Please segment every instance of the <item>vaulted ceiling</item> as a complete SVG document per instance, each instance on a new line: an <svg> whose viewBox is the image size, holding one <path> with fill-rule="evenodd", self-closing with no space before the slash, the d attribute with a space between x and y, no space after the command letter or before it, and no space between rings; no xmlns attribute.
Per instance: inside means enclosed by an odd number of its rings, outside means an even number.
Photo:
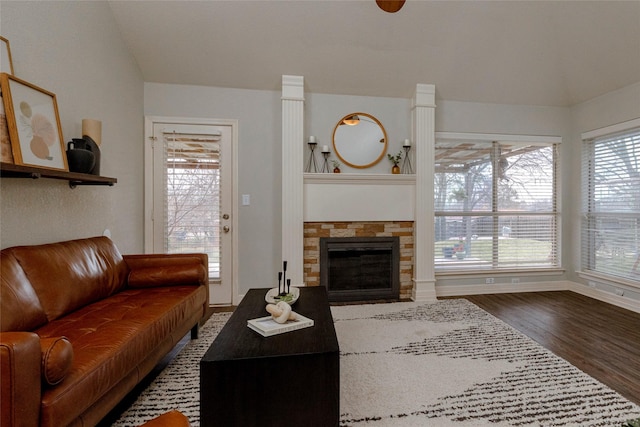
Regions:
<svg viewBox="0 0 640 427"><path fill-rule="evenodd" d="M282 74L305 76L305 90L309 92L411 98L417 83L435 83L438 99L494 103L559 106L569 106L640 81L640 1L428 1L408 0L400 12L389 14L378 8L374 0L334 1L299 0L292 1L109 1L117 23L147 82L154 82L270 90L280 90Z"/></svg>

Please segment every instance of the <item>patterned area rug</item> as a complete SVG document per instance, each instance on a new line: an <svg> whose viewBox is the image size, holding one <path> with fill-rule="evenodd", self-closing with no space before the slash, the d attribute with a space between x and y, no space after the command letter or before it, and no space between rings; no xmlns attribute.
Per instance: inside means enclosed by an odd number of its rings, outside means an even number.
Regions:
<svg viewBox="0 0 640 427"><path fill-rule="evenodd" d="M640 415L640 408L545 349L532 340L468 301L457 299L430 304L404 303L336 307L332 309L341 351L341 370L345 371L341 379L341 425L414 426L486 425L499 426L620 426L625 420Z"/></svg>
<svg viewBox="0 0 640 427"><path fill-rule="evenodd" d="M332 307L341 353L341 426L502 426L619 426L626 420L640 416L640 408L470 302L460 299L427 303L390 303ZM228 313L213 315L201 331L201 338L190 342L114 425L119 426L136 426L170 409L178 409L187 415L194 427L199 427L199 361L228 318Z"/></svg>

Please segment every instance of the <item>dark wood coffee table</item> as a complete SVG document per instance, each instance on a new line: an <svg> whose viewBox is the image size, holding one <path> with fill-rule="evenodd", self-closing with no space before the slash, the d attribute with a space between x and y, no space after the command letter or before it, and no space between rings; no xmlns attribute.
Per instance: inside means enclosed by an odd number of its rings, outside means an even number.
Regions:
<svg viewBox="0 0 640 427"><path fill-rule="evenodd" d="M204 427L223 426L280 426L313 426L324 427L337 426L339 422L339 348L325 287L301 287L299 299L293 307L294 311L314 320L314 326L269 337L263 337L247 327L247 320L268 315L264 298L268 289L250 289L200 362L200 425Z"/></svg>

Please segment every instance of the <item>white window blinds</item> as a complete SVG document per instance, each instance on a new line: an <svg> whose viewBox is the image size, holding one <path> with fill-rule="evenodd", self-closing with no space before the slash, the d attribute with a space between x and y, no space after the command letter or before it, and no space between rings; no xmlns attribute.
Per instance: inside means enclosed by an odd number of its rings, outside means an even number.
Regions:
<svg viewBox="0 0 640 427"><path fill-rule="evenodd" d="M584 141L582 164L582 208L583 218L581 227L582 271L597 273L638 282L640 278L639 258L640 236L640 128L599 137Z"/></svg>
<svg viewBox="0 0 640 427"><path fill-rule="evenodd" d="M209 279L216 279L220 277L220 173L219 166L220 152L219 135L192 135L172 133L164 133L165 181L165 251L169 253L207 253L209 258Z"/></svg>
<svg viewBox="0 0 640 427"><path fill-rule="evenodd" d="M554 267L558 266L557 247L557 230L558 218L556 198L556 144L548 143L440 139L436 141L435 160L435 264L437 270L500 269Z"/></svg>

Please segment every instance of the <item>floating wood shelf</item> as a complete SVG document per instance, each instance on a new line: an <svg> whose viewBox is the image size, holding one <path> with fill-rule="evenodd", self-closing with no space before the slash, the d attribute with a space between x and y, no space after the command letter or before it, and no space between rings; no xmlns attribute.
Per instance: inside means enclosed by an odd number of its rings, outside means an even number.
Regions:
<svg viewBox="0 0 640 427"><path fill-rule="evenodd" d="M106 177L89 174L50 169L6 163L2 162L0 165L0 177L15 178L30 178L34 179L45 178L64 180L68 181L70 188L74 188L80 185L97 185L112 186L117 182L117 178Z"/></svg>

